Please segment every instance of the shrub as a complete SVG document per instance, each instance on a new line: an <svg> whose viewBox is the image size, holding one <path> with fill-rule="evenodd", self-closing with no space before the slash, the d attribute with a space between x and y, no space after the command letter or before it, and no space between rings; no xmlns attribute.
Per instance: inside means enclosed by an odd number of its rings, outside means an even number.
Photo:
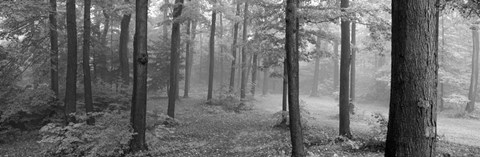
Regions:
<svg viewBox="0 0 480 157"><path fill-rule="evenodd" d="M104 112L93 114L97 116L95 125L87 125L84 121L88 118L85 116L76 116L82 122L76 123L71 123L65 126L60 124L50 123L41 128L40 132L42 139L38 142L42 144L43 150L43 155L50 156L123 156L129 148L128 144L133 134L134 134L130 125L129 116L127 112L112 111L108 112Z"/></svg>

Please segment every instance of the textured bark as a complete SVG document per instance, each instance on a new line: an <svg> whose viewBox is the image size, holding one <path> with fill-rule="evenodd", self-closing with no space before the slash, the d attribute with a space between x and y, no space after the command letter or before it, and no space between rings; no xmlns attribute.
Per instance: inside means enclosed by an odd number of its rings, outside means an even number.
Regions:
<svg viewBox="0 0 480 157"><path fill-rule="evenodd" d="M436 138L437 134L436 129L437 85L438 73L437 20L435 19L438 12L436 6L437 0L418 0L414 1L392 1L392 63L391 90L388 128L385 152L385 156L414 156L431 157L435 156Z"/></svg>
<svg viewBox="0 0 480 157"><path fill-rule="evenodd" d="M286 11L286 39L285 43L286 55L286 63L288 79L288 97L290 125L290 130L292 146L292 157L302 157L306 155L304 150L303 137L300 114L299 101L299 80L298 76L299 66L299 57L296 37L299 37L295 35L298 30L295 28L298 27L297 20L297 10L298 0L287 0Z"/></svg>
<svg viewBox="0 0 480 157"><path fill-rule="evenodd" d="M248 15L248 1L245 1L244 10L244 15L243 32L243 36L242 34L243 40L243 45L241 57L242 62L241 67L241 78L240 95L241 99L245 99L246 97L246 93L247 75L247 59L246 45L245 45L247 42Z"/></svg>
<svg viewBox="0 0 480 157"><path fill-rule="evenodd" d="M234 30L233 35L233 40L232 47L231 45L233 59L232 60L230 73L229 92L232 93L234 92L235 84L235 76L237 56L237 42L238 34L239 24L240 23L236 22L233 29ZM237 3L236 8L236 15L239 16L240 8L240 2L239 4L237 0L236 3Z"/></svg>
<svg viewBox="0 0 480 157"><path fill-rule="evenodd" d="M256 54L253 55L252 70L252 83L251 92L254 97L255 95L256 86L257 78L257 71L258 61L258 57L257 59L258 55Z"/></svg>
<svg viewBox="0 0 480 157"><path fill-rule="evenodd" d="M352 47L351 52L350 77L350 100L353 102L355 99L355 92L356 68L356 47L356 22L352 22L351 29L352 27L351 34L351 45L353 45L353 49Z"/></svg>
<svg viewBox="0 0 480 157"><path fill-rule="evenodd" d="M344 136L350 138L352 137L350 130L350 114L349 110L350 106L349 95L349 88L350 80L349 82L350 66L350 58L351 52L350 54L351 49L350 42L350 21L346 18L342 18L341 23L341 48L340 79L339 102L340 102L339 113L340 120L339 123L339 135ZM343 8L349 8L349 0L341 0L341 7L343 12Z"/></svg>
<svg viewBox="0 0 480 157"><path fill-rule="evenodd" d="M51 12L49 13L50 31L50 42L51 46L50 59L51 64L50 75L50 89L54 92L56 97L58 98L59 94L58 83L58 40L57 25L57 21L56 17L57 13L57 9L56 0L50 0L50 6Z"/></svg>
<svg viewBox="0 0 480 157"><path fill-rule="evenodd" d="M178 83L179 61L179 51L178 53L180 46L180 22L179 24L177 20L176 22L172 23L171 47L170 72L170 87L168 95L168 104L167 115L171 117L172 118L174 118L175 110L175 103L177 99L178 95ZM175 0L175 7L173 11L173 16L174 22L176 18L180 17L183 7L183 0Z"/></svg>
<svg viewBox="0 0 480 157"><path fill-rule="evenodd" d="M147 88L147 68L148 64L147 43L147 32L148 4L148 0L136 0L135 28L134 45L134 62L133 91L132 96L131 119L131 124L135 133L136 133L133 137L130 142L130 149L134 152L143 150L147 150L147 145L145 139L146 117Z"/></svg>
<svg viewBox="0 0 480 157"><path fill-rule="evenodd" d="M216 23L216 11L212 11L212 18L210 30L209 49L209 72L208 85L208 89L207 100L211 100L213 96L213 87L214 69L214 65L215 59L214 55L215 51L215 33L216 27L215 29Z"/></svg>
<svg viewBox="0 0 480 157"><path fill-rule="evenodd" d="M91 6L91 0L85 0L84 3L84 24L83 45L83 63L84 85L84 91L85 105L87 116L91 116L91 114L93 111L92 92L90 70L90 48L91 26L90 10ZM92 125L94 124L94 120L92 116L87 119L87 124Z"/></svg>
<svg viewBox="0 0 480 157"><path fill-rule="evenodd" d="M317 36L316 51L317 52L315 56L314 74L312 82L312 88L310 96L317 97L315 96L319 96L318 91L319 72L320 56L321 50L320 52L321 41L320 36Z"/></svg>
<svg viewBox="0 0 480 157"><path fill-rule="evenodd" d="M129 85L130 78L129 74L130 70L128 60L128 53L129 33L129 26L131 18L131 14L124 14L121 21L121 28L119 46L119 57L120 63L121 77L124 85ZM125 0L126 3L130 2L127 0Z"/></svg>
<svg viewBox="0 0 480 157"><path fill-rule="evenodd" d="M67 123L71 122L75 122L75 117L70 115L76 112L76 88L77 76L76 78L77 72L77 38L76 17L75 0L67 0L66 4L67 30L67 45L68 49L67 56L67 72L66 81L65 104L65 114Z"/></svg>
<svg viewBox="0 0 480 157"><path fill-rule="evenodd" d="M334 91L338 90L339 80L339 55L338 51L339 45L338 41L334 40L334 53L332 58L333 62L333 87Z"/></svg>
<svg viewBox="0 0 480 157"><path fill-rule="evenodd" d="M474 111L475 102L476 100L478 79L479 65L478 61L479 57L479 38L478 27L472 27L473 46L472 65L471 79L470 83L469 92L469 96L468 94L469 101L466 106L465 111L469 112L469 113Z"/></svg>

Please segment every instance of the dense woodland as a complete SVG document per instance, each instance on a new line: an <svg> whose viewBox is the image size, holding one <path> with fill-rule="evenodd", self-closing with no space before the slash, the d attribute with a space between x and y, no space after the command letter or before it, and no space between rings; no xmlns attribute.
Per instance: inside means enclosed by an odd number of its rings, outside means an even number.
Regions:
<svg viewBox="0 0 480 157"><path fill-rule="evenodd" d="M480 111L476 102L478 94L480 2L471 0L198 0L6 0L0 2L0 156L295 156L480 156Z"/></svg>

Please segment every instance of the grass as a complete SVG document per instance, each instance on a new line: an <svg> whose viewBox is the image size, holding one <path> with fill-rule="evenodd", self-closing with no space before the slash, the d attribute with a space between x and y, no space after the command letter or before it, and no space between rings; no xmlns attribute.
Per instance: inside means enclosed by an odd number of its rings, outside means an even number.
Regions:
<svg viewBox="0 0 480 157"><path fill-rule="evenodd" d="M232 111L230 107L226 107L219 105L208 105L202 100L189 98L191 99L183 99L177 103L176 119L181 123L177 125L165 127L158 127L147 132L147 140L149 147L152 156L165 156L169 157L180 156L201 156L218 157L222 156L240 157L247 156L252 157L259 156L289 156L291 152L290 138L289 131L285 129L273 127L278 120L272 115L259 110L244 110L241 112ZM357 135L357 140L340 142L338 139L336 129L317 125L315 125L315 121L310 121L311 125L304 131L305 135L305 139L308 156L316 156L320 157L327 156L361 156L370 157L383 156L383 143L369 141L368 135ZM36 133L30 133L12 142L0 145L0 156L10 157L13 156L38 156L41 149L40 145L35 142L38 138ZM480 153L480 148L441 141L439 141L437 148L439 154L455 156L474 156ZM166 99L151 99L148 103L148 111L156 110L162 113L166 110ZM258 105L263 105L256 101L249 101Z"/></svg>

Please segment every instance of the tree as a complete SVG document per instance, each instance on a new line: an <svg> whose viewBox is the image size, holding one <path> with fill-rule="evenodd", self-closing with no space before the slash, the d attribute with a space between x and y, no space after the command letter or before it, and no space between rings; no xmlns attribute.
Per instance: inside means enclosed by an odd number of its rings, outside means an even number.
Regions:
<svg viewBox="0 0 480 157"><path fill-rule="evenodd" d="M429 0L403 1L397 0L392 2L392 59L391 90L388 128L385 152L385 156L435 156L436 139L437 135L436 126L437 89L438 69L438 50L437 43L438 27L436 18L438 15L437 0Z"/></svg>
<svg viewBox="0 0 480 157"><path fill-rule="evenodd" d="M351 48L351 52L350 75L350 101L352 101L352 103L355 99L355 92L356 68L356 46L356 23L354 20L351 25L351 46L352 44L353 48Z"/></svg>
<svg viewBox="0 0 480 157"><path fill-rule="evenodd" d="M334 53L332 58L333 62L333 89L337 90L338 89L339 79L339 54L338 52L339 44L337 40L332 41L334 42L333 46L334 52L332 53Z"/></svg>
<svg viewBox="0 0 480 157"><path fill-rule="evenodd" d="M50 30L50 42L51 46L50 59L51 64L50 75L50 81L51 79L50 87L57 97L57 99L59 95L58 82L58 40L57 25L57 21L56 17L57 13L56 7L57 9L56 0L50 0L50 6L51 10L49 14Z"/></svg>
<svg viewBox="0 0 480 157"><path fill-rule="evenodd" d="M209 69L208 88L208 92L207 99L209 102L212 98L213 94L213 86L214 68L214 64L215 60L214 56L215 50L215 33L216 27L215 29L216 23L216 11L214 10L212 10L212 21L210 29L209 49ZM216 1L213 2L216 3Z"/></svg>
<svg viewBox="0 0 480 157"><path fill-rule="evenodd" d="M240 95L241 99L245 99L246 95L246 91L247 75L247 68L246 70L247 64L246 44L247 42L248 20L248 1L245 1L244 8L244 15L243 32L243 36L242 34L243 40L243 44L241 56L242 63L241 66L241 76Z"/></svg>
<svg viewBox="0 0 480 157"><path fill-rule="evenodd" d="M178 94L178 83L179 61L179 51L178 53L180 46L180 24L177 18L182 14L183 5L184 1L182 0L175 0L175 7L173 11L173 19L171 41L171 49L170 70L170 87L168 95L169 101L168 99L168 104L167 115L171 117L172 118L174 118L175 108L175 102L177 98Z"/></svg>
<svg viewBox="0 0 480 157"><path fill-rule="evenodd" d="M314 74L313 80L312 89L310 96L318 96L318 88L319 72L319 68L320 60L321 48L320 50L321 42L320 37L321 36L317 35L316 49L316 53L314 57L315 61Z"/></svg>
<svg viewBox="0 0 480 157"><path fill-rule="evenodd" d="M301 157L305 156L303 141L303 136L301 124L300 119L299 96L299 81L298 77L299 65L299 60L298 48L296 42L296 36L297 18L297 0L287 0L286 7L286 23L285 27L286 31L285 43L286 57L286 66L288 71L288 101L289 107L290 129L291 138L292 146L292 157Z"/></svg>
<svg viewBox="0 0 480 157"><path fill-rule="evenodd" d="M191 33L189 41L186 43L190 45L189 46L187 49L188 52L186 56L186 64L185 81L184 98L188 98L189 91L190 85L191 73L193 61L193 49L195 41L196 33L197 22L195 21L191 22L188 23L191 25Z"/></svg>
<svg viewBox="0 0 480 157"><path fill-rule="evenodd" d="M235 69L237 57L236 49L237 51L237 41L238 35L239 23L237 22L234 23L233 41L232 46L231 45L233 59L232 59L230 75L229 90L230 93L232 93L235 87L235 75L236 67ZM234 1L237 3L236 8L236 15L239 16L240 12L240 3L238 1Z"/></svg>
<svg viewBox="0 0 480 157"><path fill-rule="evenodd" d="M133 71L134 69L133 82L132 105L131 110L131 123L135 134L130 142L131 151L135 152L143 150L147 150L147 147L145 139L146 117L147 89L147 68L148 64L147 43L147 30L148 8L148 0L136 0L136 13L134 43L134 54L133 60L134 62Z"/></svg>
<svg viewBox="0 0 480 157"><path fill-rule="evenodd" d="M340 84L339 97L340 105L339 110L340 114L339 115L340 119L339 126L339 134L348 138L351 138L350 125L350 117L349 108L350 104L349 95L349 88L350 80L349 82L350 56L350 23L347 18L343 17L341 20L341 43L340 78ZM341 0L341 6L343 13L349 6L349 0Z"/></svg>
<svg viewBox="0 0 480 157"><path fill-rule="evenodd" d="M257 59L258 55L259 54L254 53L256 54L253 54L252 72L252 83L251 92L253 96L255 95L256 85L257 74L258 58Z"/></svg>
<svg viewBox="0 0 480 157"><path fill-rule="evenodd" d="M469 113L474 111L475 102L477 93L478 76L479 70L479 65L478 61L479 57L479 38L478 27L473 26L475 27L471 27L472 30L473 42L472 68L470 85L469 89L469 93L468 97L469 101L466 106L465 111L469 112Z"/></svg>
<svg viewBox="0 0 480 157"><path fill-rule="evenodd" d="M102 9L102 11L104 18L104 23L102 32L100 37L101 49L101 50L96 52L97 56L95 61L97 66L95 68L95 73L96 71L95 77L97 77L105 81L107 80L107 75L108 71L107 64L107 59L106 52L108 49L107 36L109 31L110 25L110 16L107 11L108 7L104 6Z"/></svg>
<svg viewBox="0 0 480 157"><path fill-rule="evenodd" d="M77 71L77 36L76 21L76 17L75 0L67 0L66 4L67 38L67 45L68 49L67 58L67 72L66 81L65 104L65 114L67 123L71 122L75 122L75 117L70 114L76 113L76 87L77 77L76 79Z"/></svg>
<svg viewBox="0 0 480 157"><path fill-rule="evenodd" d="M127 13L123 15L121 22L121 27L119 49L119 57L120 63L121 77L124 84L125 85L129 85L129 79L130 81L129 72L130 72L128 60L128 52L129 32L129 26L131 17L131 13ZM125 0L126 3L129 3L129 0Z"/></svg>
<svg viewBox="0 0 480 157"><path fill-rule="evenodd" d="M93 111L92 92L91 82L90 69L90 39L91 33L90 35L91 20L90 16L91 0L85 0L84 3L84 24L83 45L83 63L84 85L84 89L85 105L87 116L92 116L90 115ZM94 121L93 117L89 117L87 121L87 124L91 125L95 122Z"/></svg>

